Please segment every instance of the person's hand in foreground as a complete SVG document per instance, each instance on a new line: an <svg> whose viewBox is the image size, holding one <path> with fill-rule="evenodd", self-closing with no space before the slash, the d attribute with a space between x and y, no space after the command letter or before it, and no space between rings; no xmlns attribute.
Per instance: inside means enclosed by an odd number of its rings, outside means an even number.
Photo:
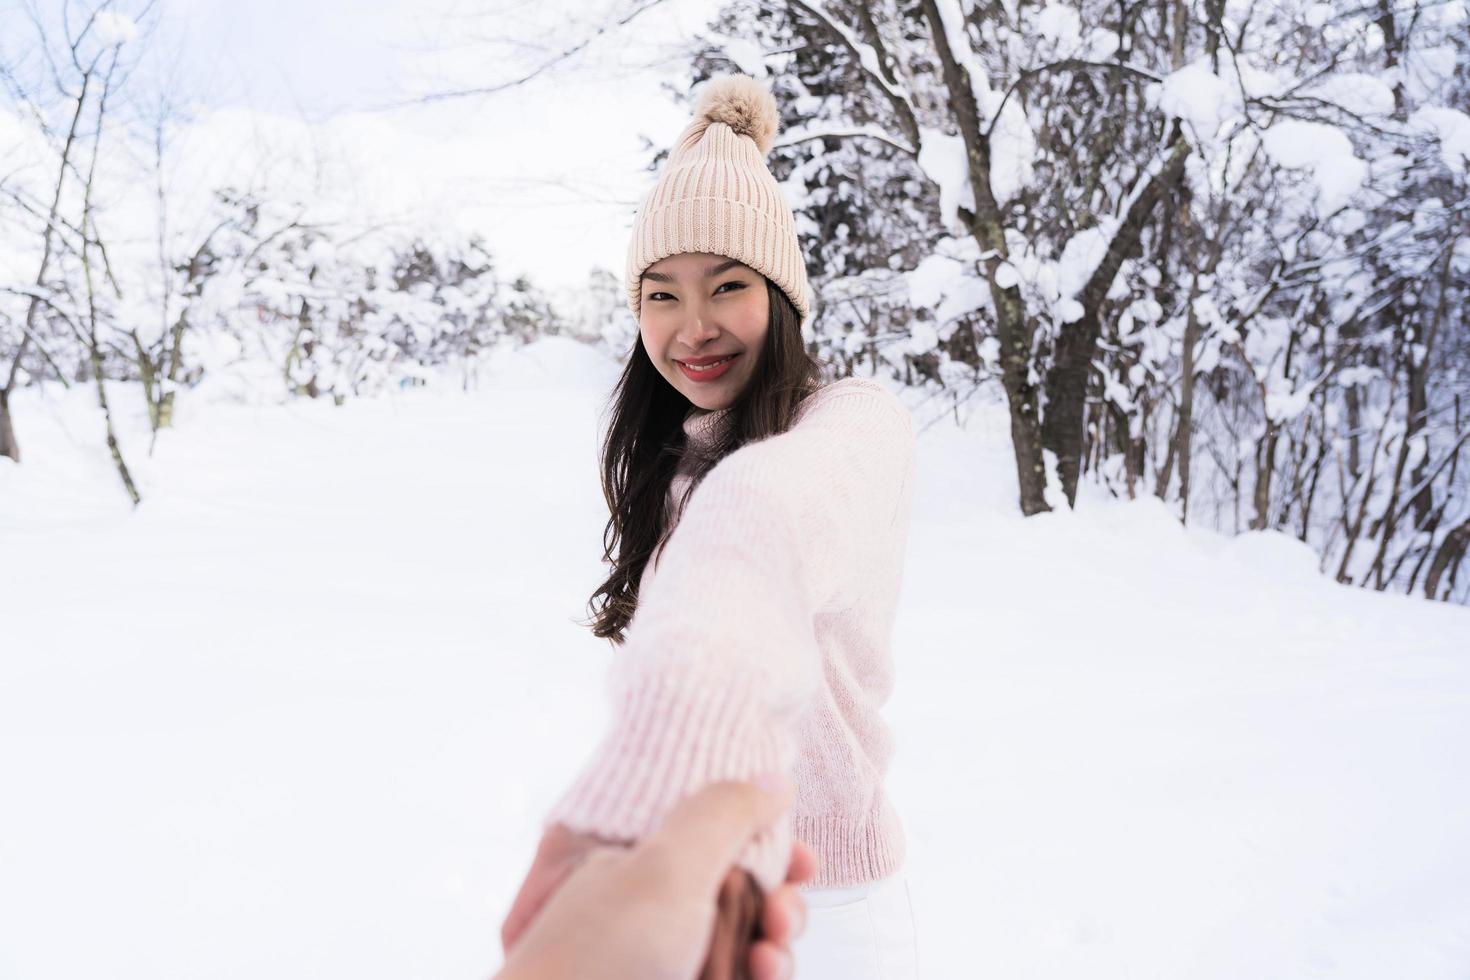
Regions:
<svg viewBox="0 0 1470 980"><path fill-rule="evenodd" d="M709 786L678 804L657 831L633 847L599 846L590 847L512 941L499 980L571 980L595 976L601 980L693 980L698 977L710 945L719 895L744 844L788 807L792 793L789 784L774 794L747 783L723 782ZM815 858L805 845L795 843L786 884L766 897L761 922L762 938L750 948L750 974L756 980L783 980L791 975L790 943L805 925L805 908L797 886L815 874Z"/></svg>

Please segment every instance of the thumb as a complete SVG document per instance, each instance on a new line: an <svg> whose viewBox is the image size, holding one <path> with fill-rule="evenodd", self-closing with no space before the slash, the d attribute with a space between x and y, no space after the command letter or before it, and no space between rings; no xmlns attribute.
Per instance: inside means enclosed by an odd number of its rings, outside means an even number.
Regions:
<svg viewBox="0 0 1470 980"><path fill-rule="evenodd" d="M773 823L789 805L794 794L791 784L783 775L762 779L769 790L750 782L724 781L711 784L680 801L668 814L659 828L645 839L640 849L663 855L689 887L699 893L715 894L744 845L761 830Z"/></svg>

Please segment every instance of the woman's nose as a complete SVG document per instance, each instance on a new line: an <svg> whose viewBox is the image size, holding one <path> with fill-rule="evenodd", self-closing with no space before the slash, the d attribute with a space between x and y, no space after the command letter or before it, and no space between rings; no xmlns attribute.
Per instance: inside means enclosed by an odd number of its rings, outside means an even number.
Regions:
<svg viewBox="0 0 1470 980"><path fill-rule="evenodd" d="M719 328L711 315L704 311L694 310L686 319L680 331L680 339L687 347L696 348L703 342L719 334Z"/></svg>

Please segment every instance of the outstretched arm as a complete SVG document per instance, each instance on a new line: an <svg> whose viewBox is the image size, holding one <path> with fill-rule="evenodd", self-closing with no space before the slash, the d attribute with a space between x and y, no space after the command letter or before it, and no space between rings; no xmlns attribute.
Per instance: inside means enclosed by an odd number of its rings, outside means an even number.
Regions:
<svg viewBox="0 0 1470 980"><path fill-rule="evenodd" d="M613 725L590 763L547 818L572 830L617 839L642 840L680 799L710 782L792 771L797 720L821 685L822 660L814 625L816 615L862 599L866 582L891 559L913 466L914 431L909 413L893 394L872 382L839 383L813 403L789 431L743 447L718 463L695 491L646 586L613 670ZM786 817L748 846L739 861L766 890L778 885L790 850L790 821Z"/></svg>

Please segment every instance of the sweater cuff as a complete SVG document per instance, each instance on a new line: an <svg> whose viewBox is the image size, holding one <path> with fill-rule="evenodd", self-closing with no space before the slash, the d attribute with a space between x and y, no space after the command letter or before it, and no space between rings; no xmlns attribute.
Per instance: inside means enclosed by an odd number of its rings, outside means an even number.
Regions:
<svg viewBox="0 0 1470 980"><path fill-rule="evenodd" d="M651 833L680 799L711 783L722 780L750 780L765 773L790 773L794 751L789 735L777 729L747 678L704 678L681 671L627 671L615 693L613 727L570 789L553 807L544 822L611 839L637 841ZM767 893L784 882L791 852L791 820L789 812L747 844L737 860Z"/></svg>

